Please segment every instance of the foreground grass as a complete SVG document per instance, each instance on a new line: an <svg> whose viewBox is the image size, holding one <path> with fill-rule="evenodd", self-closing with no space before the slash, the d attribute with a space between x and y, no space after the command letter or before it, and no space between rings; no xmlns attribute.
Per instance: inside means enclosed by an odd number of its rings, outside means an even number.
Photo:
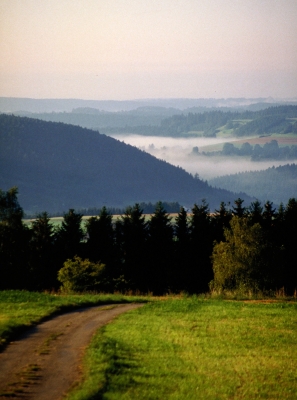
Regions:
<svg viewBox="0 0 297 400"><path fill-rule="evenodd" d="M147 300L147 297L134 296L93 294L73 295L63 295L40 293L24 291L0 291L0 349L17 334L28 327L42 321L46 318L55 314L72 309L84 306L89 306L101 304L107 304L133 302L143 302Z"/></svg>
<svg viewBox="0 0 297 400"><path fill-rule="evenodd" d="M171 299L150 303L141 308L122 315L113 323L106 326L98 331L87 351L84 363L85 381L67 398L72 400L101 399L221 399L296 399L297 387L297 304L287 302L233 301L193 298Z"/></svg>

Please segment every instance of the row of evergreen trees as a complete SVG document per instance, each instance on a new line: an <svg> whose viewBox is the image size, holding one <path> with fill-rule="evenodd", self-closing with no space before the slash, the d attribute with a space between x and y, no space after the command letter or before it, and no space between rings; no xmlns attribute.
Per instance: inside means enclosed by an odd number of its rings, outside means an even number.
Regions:
<svg viewBox="0 0 297 400"><path fill-rule="evenodd" d="M237 199L232 208L221 202L221 208L211 215L207 203L203 201L201 205L194 205L190 214L182 206L176 217L171 217L159 202L153 214L147 219L138 203L127 208L124 214L115 221L103 206L98 216L90 217L83 226L82 215L71 209L64 216L61 226L54 228L46 212L42 213L28 226L23 223L23 211L17 200L17 189L13 188L6 192L0 190L0 289L50 290L59 288L58 273L66 261L74 258L104 264L106 268L101 268L101 281L88 286L89 290L113 291L118 290L130 290L160 294L170 291L175 292L186 291L190 293L208 292L210 281L212 286L218 289L235 289L244 283L247 288L274 290L284 287L289 294L297 288L297 199L290 199L285 208L282 204L277 212L269 200L263 207L257 200L245 209L242 199ZM229 265L235 266L231 272Z"/></svg>

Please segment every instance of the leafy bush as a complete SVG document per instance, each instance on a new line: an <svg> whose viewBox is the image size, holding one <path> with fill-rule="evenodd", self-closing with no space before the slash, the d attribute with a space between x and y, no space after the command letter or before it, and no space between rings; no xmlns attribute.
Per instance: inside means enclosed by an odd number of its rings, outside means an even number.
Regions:
<svg viewBox="0 0 297 400"><path fill-rule="evenodd" d="M84 259L84 260L77 256L75 256L73 260L69 259L64 262L64 266L59 270L58 275L58 279L62 284L61 289L66 292L73 291L77 292L90 291L98 291L104 288L106 284L104 277L105 265L100 263L93 263L88 259Z"/></svg>
<svg viewBox="0 0 297 400"><path fill-rule="evenodd" d="M230 222L230 229L225 229L224 234L226 241L215 244L212 255L213 265L214 279L210 284L210 288L219 291L230 290L257 291L264 288L268 278L267 267L269 244L266 239L262 229L259 223L250 226L248 219L234 216Z"/></svg>

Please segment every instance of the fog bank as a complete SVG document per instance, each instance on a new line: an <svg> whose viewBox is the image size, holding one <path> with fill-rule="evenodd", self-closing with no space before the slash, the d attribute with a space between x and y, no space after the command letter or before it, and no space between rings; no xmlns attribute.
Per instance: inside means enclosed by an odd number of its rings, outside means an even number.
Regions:
<svg viewBox="0 0 297 400"><path fill-rule="evenodd" d="M229 158L205 156L201 155L195 155L191 154L193 147L198 146L199 152L203 152L206 146L214 145L230 141L230 138L179 138L133 135L111 135L112 137L125 143L139 148L158 158L166 161L176 166L180 166L192 174L198 174L200 178L206 180L220 176L241 172L263 170L273 166L278 166L288 164L287 160L279 161L270 161L252 162L247 158L234 156Z"/></svg>

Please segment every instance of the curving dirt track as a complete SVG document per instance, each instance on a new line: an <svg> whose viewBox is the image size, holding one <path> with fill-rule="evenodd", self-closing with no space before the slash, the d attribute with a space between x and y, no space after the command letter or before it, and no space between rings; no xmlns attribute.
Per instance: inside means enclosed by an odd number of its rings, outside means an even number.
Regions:
<svg viewBox="0 0 297 400"><path fill-rule="evenodd" d="M121 313L140 307L143 304L127 304L123 305L101 306L84 308L58 316L30 329L17 340L10 343L0 356L0 400L9 399L59 400L81 377L80 364L85 347L87 346L96 330L109 322Z"/></svg>

